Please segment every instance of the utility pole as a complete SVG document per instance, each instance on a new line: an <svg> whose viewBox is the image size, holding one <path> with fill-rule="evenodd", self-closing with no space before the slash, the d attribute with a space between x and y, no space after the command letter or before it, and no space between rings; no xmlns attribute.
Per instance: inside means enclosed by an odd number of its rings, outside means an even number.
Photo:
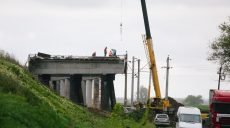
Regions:
<svg viewBox="0 0 230 128"><path fill-rule="evenodd" d="M139 101L139 93L140 79L140 59L137 59L138 63L138 68L137 81L137 101Z"/></svg>
<svg viewBox="0 0 230 128"><path fill-rule="evenodd" d="M127 106L127 71L128 67L127 69L128 63L128 55L126 50L125 61L125 71L124 69L125 77L125 86L124 99L124 106Z"/></svg>
<svg viewBox="0 0 230 128"><path fill-rule="evenodd" d="M131 88L131 107L133 104L133 99L134 85L134 63L135 59L133 55L132 60L132 75Z"/></svg>
<svg viewBox="0 0 230 128"><path fill-rule="evenodd" d="M219 74L218 87L218 91L220 88L220 83L221 77L222 65L221 66L218 73Z"/></svg>
<svg viewBox="0 0 230 128"><path fill-rule="evenodd" d="M168 55L166 62L167 62L167 66L162 68L166 68L166 88L165 99L168 100L168 91L169 77L169 69L173 67L170 67L169 62L171 60Z"/></svg>
<svg viewBox="0 0 230 128"><path fill-rule="evenodd" d="M219 72L216 73L219 74L218 87L218 91L220 88L220 80L224 80L225 78L224 72L223 74L222 72L222 64L220 68L219 67ZM224 78L221 77L224 76Z"/></svg>

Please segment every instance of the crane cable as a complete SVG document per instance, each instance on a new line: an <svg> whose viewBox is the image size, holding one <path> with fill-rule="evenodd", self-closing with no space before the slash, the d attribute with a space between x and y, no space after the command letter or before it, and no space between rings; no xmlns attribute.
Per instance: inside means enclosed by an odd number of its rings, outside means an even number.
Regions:
<svg viewBox="0 0 230 128"><path fill-rule="evenodd" d="M144 48L147 61L147 62L149 66L149 68L151 68L150 59L148 55L149 55L147 46L146 41L146 35L142 35L142 37Z"/></svg>
<svg viewBox="0 0 230 128"><path fill-rule="evenodd" d="M121 11L120 14L121 12L120 17L121 15L120 20L120 39L122 42L123 29L123 22L122 24L123 20L123 0L121 0L120 7L121 5L120 9L121 7Z"/></svg>

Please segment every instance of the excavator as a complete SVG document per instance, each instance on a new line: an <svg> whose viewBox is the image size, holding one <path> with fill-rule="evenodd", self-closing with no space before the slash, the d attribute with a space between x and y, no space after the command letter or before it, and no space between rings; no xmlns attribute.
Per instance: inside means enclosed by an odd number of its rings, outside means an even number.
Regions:
<svg viewBox="0 0 230 128"><path fill-rule="evenodd" d="M154 86L155 94L155 98L153 98L153 100L148 99L149 105L147 105L151 108L159 110L168 110L166 109L170 106L169 101L168 99L163 99L161 96L160 86L159 83L157 71L157 67L155 58L153 46L151 34L149 24L147 11L146 4L145 0L141 0L141 4L142 8L144 22L145 28L145 32L146 37L145 42L145 47L146 51L148 54L147 59L148 57L149 62L149 66L151 71L153 84ZM149 90L148 94L149 96L150 94L150 90Z"/></svg>

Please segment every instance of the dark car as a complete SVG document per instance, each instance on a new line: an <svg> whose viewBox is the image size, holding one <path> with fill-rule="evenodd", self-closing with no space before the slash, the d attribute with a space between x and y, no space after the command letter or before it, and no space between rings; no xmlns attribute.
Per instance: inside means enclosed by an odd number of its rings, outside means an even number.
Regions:
<svg viewBox="0 0 230 128"><path fill-rule="evenodd" d="M169 126L170 125L170 121L168 115L166 114L156 114L154 121L156 126Z"/></svg>

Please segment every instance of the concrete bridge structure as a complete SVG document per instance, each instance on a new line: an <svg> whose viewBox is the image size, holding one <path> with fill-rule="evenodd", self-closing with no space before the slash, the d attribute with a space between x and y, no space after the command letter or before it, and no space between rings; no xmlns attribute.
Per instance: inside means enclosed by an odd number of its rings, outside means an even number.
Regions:
<svg viewBox="0 0 230 128"><path fill-rule="evenodd" d="M86 57L60 56L52 56L47 54L39 53L35 55L29 55L29 61L28 59L29 66L29 70L37 79L50 88L55 91L60 95L74 102L74 103L81 104L88 107L93 108L105 110L110 110L115 105L116 101L114 87L115 74L123 74L125 69L125 59L121 57L99 57L95 56L95 57L90 56Z"/></svg>

